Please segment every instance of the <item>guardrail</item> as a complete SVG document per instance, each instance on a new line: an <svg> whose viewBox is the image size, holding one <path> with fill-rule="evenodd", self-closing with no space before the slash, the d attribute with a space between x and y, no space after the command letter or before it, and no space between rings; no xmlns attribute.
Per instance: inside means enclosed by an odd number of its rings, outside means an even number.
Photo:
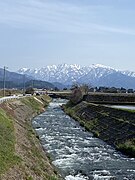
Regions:
<svg viewBox="0 0 135 180"><path fill-rule="evenodd" d="M17 96L13 95L15 96L9 96L0 98L0 104L6 101L8 101L14 99L18 99L23 97L23 95L21 96Z"/></svg>

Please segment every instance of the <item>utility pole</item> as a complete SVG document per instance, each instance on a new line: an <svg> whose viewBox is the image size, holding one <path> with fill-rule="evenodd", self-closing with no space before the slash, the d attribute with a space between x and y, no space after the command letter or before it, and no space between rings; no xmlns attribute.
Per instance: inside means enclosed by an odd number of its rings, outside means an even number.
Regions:
<svg viewBox="0 0 135 180"><path fill-rule="evenodd" d="M4 69L3 80L3 97L5 97L5 83L6 75L6 71L7 67L5 66L4 65Z"/></svg>
<svg viewBox="0 0 135 180"><path fill-rule="evenodd" d="M34 88L34 80L32 80L32 88Z"/></svg>
<svg viewBox="0 0 135 180"><path fill-rule="evenodd" d="M23 76L23 95L25 95L25 73Z"/></svg>

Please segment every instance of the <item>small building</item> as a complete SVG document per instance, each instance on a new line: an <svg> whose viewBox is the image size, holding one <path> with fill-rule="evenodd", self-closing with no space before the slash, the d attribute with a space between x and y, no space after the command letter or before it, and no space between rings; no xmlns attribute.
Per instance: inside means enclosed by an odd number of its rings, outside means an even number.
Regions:
<svg viewBox="0 0 135 180"><path fill-rule="evenodd" d="M133 89L129 89L128 88L127 93L134 93L134 90Z"/></svg>

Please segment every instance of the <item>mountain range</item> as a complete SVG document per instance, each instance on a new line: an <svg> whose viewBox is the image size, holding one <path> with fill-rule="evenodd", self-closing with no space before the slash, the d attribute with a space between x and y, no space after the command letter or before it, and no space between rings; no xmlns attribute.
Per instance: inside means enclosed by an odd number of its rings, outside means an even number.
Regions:
<svg viewBox="0 0 135 180"><path fill-rule="evenodd" d="M49 89L52 88L54 89L55 87L56 86L51 83L45 81L37 80L31 76L27 75L20 74L15 72L11 72L7 70L5 70L5 87L9 89L12 88L17 88L21 89L25 87L26 88L30 87L43 88ZM3 88L4 76L4 71L1 67L0 69L0 88Z"/></svg>
<svg viewBox="0 0 135 180"><path fill-rule="evenodd" d="M99 64L81 67L80 65L74 64L58 64L60 65L56 65L46 66L39 69L36 69L22 68L18 70L18 73L23 74L25 74L39 80L46 81L53 83L62 84L66 86L71 85L74 83L83 83L88 84L92 86L96 86L117 87L123 87L127 89L130 88L135 88L135 72L127 71L122 71L106 66Z"/></svg>

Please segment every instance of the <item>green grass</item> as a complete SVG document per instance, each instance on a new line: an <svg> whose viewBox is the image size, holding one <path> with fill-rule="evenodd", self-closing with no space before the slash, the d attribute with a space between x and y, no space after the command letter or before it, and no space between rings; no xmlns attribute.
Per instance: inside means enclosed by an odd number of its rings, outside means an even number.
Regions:
<svg viewBox="0 0 135 180"><path fill-rule="evenodd" d="M135 113L135 110L131 109L124 109L120 108L122 109L119 108L119 110L122 110L128 112Z"/></svg>
<svg viewBox="0 0 135 180"><path fill-rule="evenodd" d="M134 157L135 159L135 137L134 139L128 140L124 143L118 145L118 149L122 151L123 153L127 154L131 157Z"/></svg>
<svg viewBox="0 0 135 180"><path fill-rule="evenodd" d="M48 166L48 162L44 161L44 155L39 150L38 146L35 145L38 144L39 140L36 138L35 140L35 138L37 135L33 129L31 125L31 122L27 121L25 125L26 125L27 133L27 138L29 141L31 145L31 148L25 147L24 148L28 149L28 155L32 160L33 158L34 163L32 167L30 167L33 172L38 176L40 176L42 174L43 179L48 180L57 180L58 178L58 177L57 173L53 172L54 175L50 176L50 173L47 171L51 168ZM33 97L30 97L22 99L21 101L29 107L33 107L32 108L35 112L40 113L42 108L48 105L48 103L50 100L51 99L47 96L39 96L35 98L37 98L43 102L45 104L43 104L38 101ZM30 176L27 177L28 180L32 180L32 177ZM55 169L54 170L55 172Z"/></svg>
<svg viewBox="0 0 135 180"><path fill-rule="evenodd" d="M33 180L32 176L28 176L27 178L26 176L26 180Z"/></svg>
<svg viewBox="0 0 135 180"><path fill-rule="evenodd" d="M51 176L50 178L49 176L49 180L57 180L59 179L53 176Z"/></svg>
<svg viewBox="0 0 135 180"><path fill-rule="evenodd" d="M39 96L38 98L45 102L46 103L48 103L45 105L49 105L48 104L51 100L51 98L47 95L42 95L44 96Z"/></svg>
<svg viewBox="0 0 135 180"><path fill-rule="evenodd" d="M32 97L29 97L21 99L22 102L30 107L32 107L33 110L38 113L42 111L40 110L44 107L42 106L46 107L50 101L50 98L47 96L38 96L40 97L35 97L44 103L44 105L42 104L38 101Z"/></svg>
<svg viewBox="0 0 135 180"><path fill-rule="evenodd" d="M17 156L15 154L15 143L14 128L12 119L11 119L5 114L4 110L0 109L0 174L4 173L5 171L16 164L17 164L22 160Z"/></svg>
<svg viewBox="0 0 135 180"><path fill-rule="evenodd" d="M42 107L42 104L34 99L32 98L34 97L29 97L27 98L23 98L21 101L25 104L30 107L32 107L33 110L37 112L41 112L40 111Z"/></svg>
<svg viewBox="0 0 135 180"><path fill-rule="evenodd" d="M25 159L26 158L22 159L15 154L15 145L16 141L14 129L14 121L11 116L6 114L6 113L7 112L2 109L0 109L0 178L1 180L1 175L8 171L8 170L16 165L20 167L20 170L24 172L25 174L25 179L28 180L32 180L35 178L29 172L25 172L25 168L28 164L24 165ZM26 137L29 142L31 146L28 146L22 145L22 150L24 150L26 157L33 161L33 165L29 167L30 171L34 172L37 176L41 177L45 180L58 180L59 178L58 172L49 165L49 161L47 159L45 154L41 151L38 138L36 138L36 134L32 127L31 122L31 121L27 120L24 125L25 127L27 132ZM33 97L29 97L21 99L20 101L26 105L28 107L33 110L33 113L36 112L38 113L42 111L44 106L46 106L50 100L50 98L43 96L39 96L41 97L36 97L41 100L44 104L43 104L38 101Z"/></svg>
<svg viewBox="0 0 135 180"><path fill-rule="evenodd" d="M98 123L97 124L98 120L97 118L96 118L90 121L85 121L85 119L82 119L80 118L76 115L77 109L71 108L73 107L71 103L71 107L70 108L70 103L67 104L62 107L64 107L64 111L70 116L76 120L80 123L80 126L84 127L86 130L92 132L95 137L99 137L100 134L99 133L96 129L96 131L92 129L94 129L94 127L96 127Z"/></svg>

